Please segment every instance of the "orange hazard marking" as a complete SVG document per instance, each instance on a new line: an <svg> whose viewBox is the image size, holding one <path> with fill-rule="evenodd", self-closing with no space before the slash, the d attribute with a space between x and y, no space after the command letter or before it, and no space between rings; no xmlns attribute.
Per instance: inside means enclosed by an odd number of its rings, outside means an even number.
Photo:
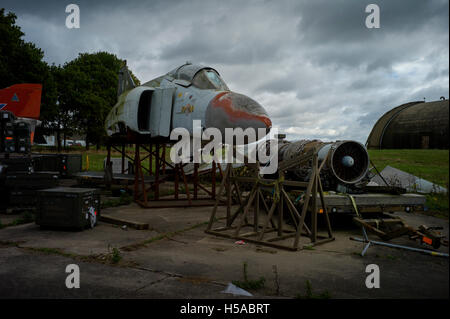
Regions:
<svg viewBox="0 0 450 319"><path fill-rule="evenodd" d="M251 114L247 112L241 110L237 110L233 108L231 99L227 97L228 92L222 92L214 97L214 98L211 102L212 107L221 108L229 115L231 121L235 121L242 118L247 119L255 119L260 121L264 123L268 127L272 126L271 120L267 117L258 115Z"/></svg>
<svg viewBox="0 0 450 319"><path fill-rule="evenodd" d="M424 236L422 239L423 242L428 244L431 245L432 245L432 239Z"/></svg>

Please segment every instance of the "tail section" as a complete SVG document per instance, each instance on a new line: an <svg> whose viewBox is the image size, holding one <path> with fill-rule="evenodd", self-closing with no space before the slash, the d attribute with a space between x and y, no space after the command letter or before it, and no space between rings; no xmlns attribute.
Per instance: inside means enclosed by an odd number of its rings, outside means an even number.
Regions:
<svg viewBox="0 0 450 319"><path fill-rule="evenodd" d="M117 95L118 97L124 92L131 89L135 88L136 86L127 67L125 62L125 64L119 71L118 86L118 90Z"/></svg>
<svg viewBox="0 0 450 319"><path fill-rule="evenodd" d="M21 117L39 120L42 89L42 84L17 84L0 90L0 110L12 112L16 117Z"/></svg>
<svg viewBox="0 0 450 319"><path fill-rule="evenodd" d="M0 113L2 113L2 119L0 125L1 130L0 135L2 138L0 150L8 152L19 152L24 153L29 151L29 145L33 144L35 128L39 121L42 89L42 84L17 84L0 90ZM4 130L6 126L11 128L6 135ZM8 116L9 111L14 116Z"/></svg>

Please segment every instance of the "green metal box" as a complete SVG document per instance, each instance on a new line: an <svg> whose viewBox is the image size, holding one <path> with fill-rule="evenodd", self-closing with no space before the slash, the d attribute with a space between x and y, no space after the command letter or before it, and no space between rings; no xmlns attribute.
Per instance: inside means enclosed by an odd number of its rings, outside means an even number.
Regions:
<svg viewBox="0 0 450 319"><path fill-rule="evenodd" d="M10 206L17 207L35 207L37 202L36 191L37 190L23 189L21 190L11 190L9 195L9 201L8 205Z"/></svg>
<svg viewBox="0 0 450 319"><path fill-rule="evenodd" d="M60 154L61 166L61 176L65 176L69 177L74 175L76 173L81 172L82 168L82 155L80 154Z"/></svg>
<svg viewBox="0 0 450 319"><path fill-rule="evenodd" d="M36 224L41 226L60 227L74 228L83 229L88 227L93 228L97 223L100 217L100 194L99 189L87 188L56 187L37 191L38 197L38 201L36 219Z"/></svg>
<svg viewBox="0 0 450 319"><path fill-rule="evenodd" d="M46 189L58 186L59 182L59 175L55 172L35 172L31 173L21 172L13 172L11 173L7 172L5 179L5 184L8 189L12 190L16 190L33 189L31 190Z"/></svg>
<svg viewBox="0 0 450 319"><path fill-rule="evenodd" d="M61 177L70 177L82 170L82 154L63 154L33 154L32 156L35 162L34 167L35 171L58 171Z"/></svg>

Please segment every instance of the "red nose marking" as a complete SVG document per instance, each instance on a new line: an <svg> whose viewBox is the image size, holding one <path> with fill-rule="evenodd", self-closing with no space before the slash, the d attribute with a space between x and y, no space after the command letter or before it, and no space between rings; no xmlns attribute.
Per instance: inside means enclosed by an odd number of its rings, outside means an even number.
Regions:
<svg viewBox="0 0 450 319"><path fill-rule="evenodd" d="M235 122L240 119L258 120L264 123L266 127L271 128L272 124L270 119L268 117L259 115L252 114L241 110L236 110L233 106L231 98L227 95L231 92L222 92L215 96L211 102L211 105L215 108L220 108L224 110L228 115L231 121Z"/></svg>

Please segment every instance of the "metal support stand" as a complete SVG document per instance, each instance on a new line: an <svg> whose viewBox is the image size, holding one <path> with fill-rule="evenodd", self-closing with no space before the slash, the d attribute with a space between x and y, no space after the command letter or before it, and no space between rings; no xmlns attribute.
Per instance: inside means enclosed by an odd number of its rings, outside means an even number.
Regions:
<svg viewBox="0 0 450 319"><path fill-rule="evenodd" d="M247 167L254 170L254 177L236 177L231 164L227 165L221 185L216 198L216 203L211 214L206 233L222 237L242 240L272 247L296 251L307 246L313 246L334 240L320 180L320 172L326 159L319 166L316 150L279 164L279 179L263 179L259 177L259 165L252 166L247 163ZM284 179L284 171L291 167L312 160L314 165L309 182L288 181ZM305 190L304 202L300 213L286 191L286 187ZM213 228L214 223L219 222L216 216L219 202L225 202L226 206L225 226ZM318 214L323 215L327 226L327 235L319 235L317 224ZM254 186L244 200L239 185L243 183L250 183ZM238 209L232 213L232 195L233 191L237 194ZM300 237L303 235L310 238L311 243L300 247ZM311 218L311 223L308 227L305 221L307 213ZM265 238L268 233L277 233L273 238ZM318 210L317 199L321 200L322 210ZM293 240L291 244L281 242L289 239ZM253 212L252 223L248 220ZM225 201L221 197L223 192L226 197ZM250 228L246 233L242 230L246 228ZM285 220L291 221L289 225Z"/></svg>
<svg viewBox="0 0 450 319"><path fill-rule="evenodd" d="M211 206L215 204L216 163L213 163L211 171L211 188L201 184L199 180L199 167L196 163L193 178L189 179L186 175L183 168L187 164L175 164L171 163L166 160L166 144L162 141L153 141L150 144L147 139L137 136L133 138L123 137L112 138L108 141L107 146L108 153L106 166L111 168L111 150L113 149L121 154L122 161L121 166L123 175L129 170L125 166L125 157L134 162L134 174L127 174L129 180L133 182L134 188L134 201L144 208L178 207L197 206ZM170 179L173 180L175 190L172 198L167 197L161 199L161 185ZM129 156L126 152L126 144L130 144L134 145L134 157ZM180 198L180 180L184 185L185 198ZM111 176L109 180L104 179L109 187L114 181L114 175L111 170ZM209 198L200 198L199 189L204 191L208 194ZM193 194L190 193L193 188ZM125 179L122 175L121 179Z"/></svg>

